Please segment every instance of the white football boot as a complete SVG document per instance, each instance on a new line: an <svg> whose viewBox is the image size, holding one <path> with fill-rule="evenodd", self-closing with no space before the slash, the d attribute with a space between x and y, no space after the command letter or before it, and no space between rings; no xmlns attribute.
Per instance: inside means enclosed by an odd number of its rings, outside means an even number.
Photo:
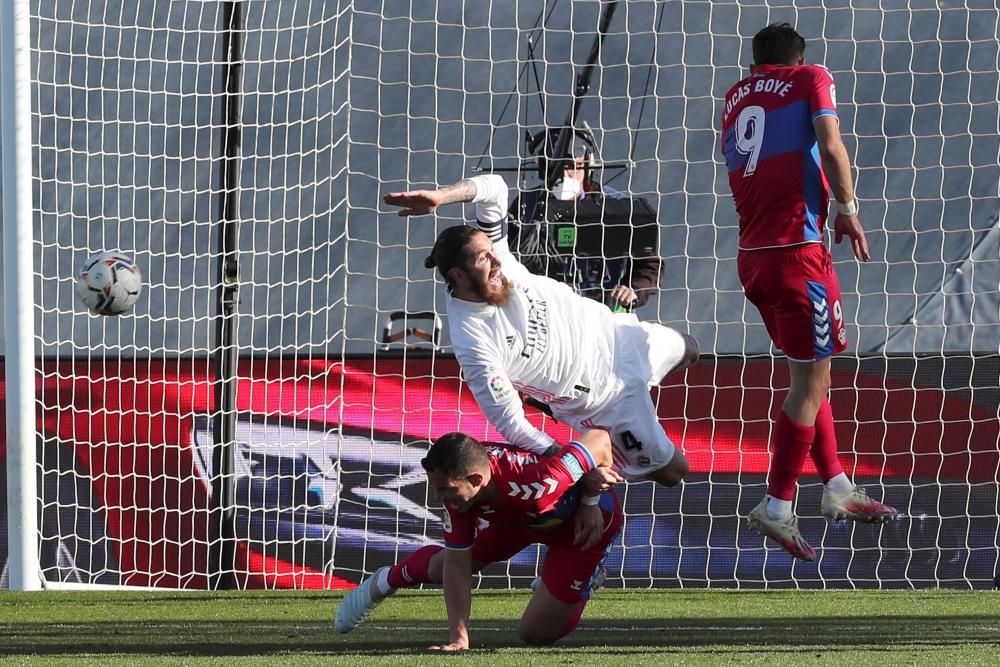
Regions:
<svg viewBox="0 0 1000 667"><path fill-rule="evenodd" d="M349 633L366 620L372 611L385 599L395 593L395 589L384 595L378 590L377 581L383 570L389 570L388 565L377 571L351 591L343 598L335 616L334 625L336 631L340 633Z"/></svg>

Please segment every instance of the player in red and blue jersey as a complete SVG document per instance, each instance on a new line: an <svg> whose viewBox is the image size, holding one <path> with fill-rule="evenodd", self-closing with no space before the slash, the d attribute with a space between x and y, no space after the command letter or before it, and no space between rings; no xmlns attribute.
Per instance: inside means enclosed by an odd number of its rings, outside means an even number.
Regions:
<svg viewBox="0 0 1000 667"><path fill-rule="evenodd" d="M833 77L823 66L804 64L805 40L787 23L769 25L754 36L751 73L727 92L723 105L721 145L740 222L737 266L746 297L757 307L773 343L789 358L790 388L773 429L773 453L768 476L768 496L749 514L750 526L777 541L795 557L813 561L816 553L800 534L792 508L797 479L807 454L811 456L825 484L821 510L827 518L882 522L896 517L896 510L872 499L849 480L838 460L833 418L828 399L831 356L848 348L839 285L824 238L830 191L836 199L837 213L834 222L835 242L849 238L856 259L868 262L870 255L854 195L850 160L840 134Z"/></svg>
<svg viewBox="0 0 1000 667"><path fill-rule="evenodd" d="M427 583L443 583L451 636L449 643L431 648L454 652L469 649L472 574L492 562L506 561L531 544L548 545L538 584L521 618L518 634L528 644L549 644L575 630L596 583L603 578L602 560L620 528L623 515L611 486L622 478L611 469L613 461L611 441L607 431L592 429L550 457L502 446L486 447L463 433L450 433L435 441L422 462L430 485L445 505L444 546L426 545L392 567L381 568L344 598L336 615L335 626L339 632L349 632L362 623L379 603L399 589ZM599 515L599 521L582 520L588 511ZM586 487L597 491L590 495L581 480L586 476Z"/></svg>

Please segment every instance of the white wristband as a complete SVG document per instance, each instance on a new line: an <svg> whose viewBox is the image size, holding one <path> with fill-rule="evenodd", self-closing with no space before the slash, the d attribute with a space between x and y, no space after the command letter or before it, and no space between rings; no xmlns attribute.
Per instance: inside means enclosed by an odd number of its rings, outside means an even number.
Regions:
<svg viewBox="0 0 1000 667"><path fill-rule="evenodd" d="M580 501L582 505L591 506L598 505L601 495L593 496L584 494L581 497Z"/></svg>
<svg viewBox="0 0 1000 667"><path fill-rule="evenodd" d="M837 207L838 213L842 215L853 216L858 215L859 208L856 200L854 200L845 203L837 202Z"/></svg>

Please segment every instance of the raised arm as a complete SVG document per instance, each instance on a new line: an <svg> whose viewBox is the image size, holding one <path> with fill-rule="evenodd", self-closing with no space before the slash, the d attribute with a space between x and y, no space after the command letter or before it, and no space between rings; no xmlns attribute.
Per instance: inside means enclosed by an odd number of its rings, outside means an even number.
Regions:
<svg viewBox="0 0 1000 667"><path fill-rule="evenodd" d="M403 217L430 214L443 205L460 202L477 202L477 217L480 221L490 224L501 221L506 213L507 203L507 187L501 176L493 175L482 175L467 179L433 190L417 190L389 193L384 196L384 202L389 205L401 207L397 214Z"/></svg>
<svg viewBox="0 0 1000 667"><path fill-rule="evenodd" d="M418 190L388 193L384 197L384 203L402 208L396 213L402 217L431 214L440 206L457 202L471 202L475 196L476 192L475 184L469 179L464 179L456 183L433 190Z"/></svg>

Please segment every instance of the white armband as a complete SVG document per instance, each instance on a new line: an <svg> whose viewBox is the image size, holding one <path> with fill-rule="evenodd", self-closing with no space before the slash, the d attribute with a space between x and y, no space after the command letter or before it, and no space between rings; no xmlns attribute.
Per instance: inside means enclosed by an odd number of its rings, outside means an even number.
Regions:
<svg viewBox="0 0 1000 667"><path fill-rule="evenodd" d="M580 501L582 505L591 506L599 505L598 504L602 495L592 496L584 494L585 495L581 495Z"/></svg>
<svg viewBox="0 0 1000 667"><path fill-rule="evenodd" d="M837 202L837 209L839 214L849 216L854 216L858 214L859 208L856 200L854 200L845 203Z"/></svg>

